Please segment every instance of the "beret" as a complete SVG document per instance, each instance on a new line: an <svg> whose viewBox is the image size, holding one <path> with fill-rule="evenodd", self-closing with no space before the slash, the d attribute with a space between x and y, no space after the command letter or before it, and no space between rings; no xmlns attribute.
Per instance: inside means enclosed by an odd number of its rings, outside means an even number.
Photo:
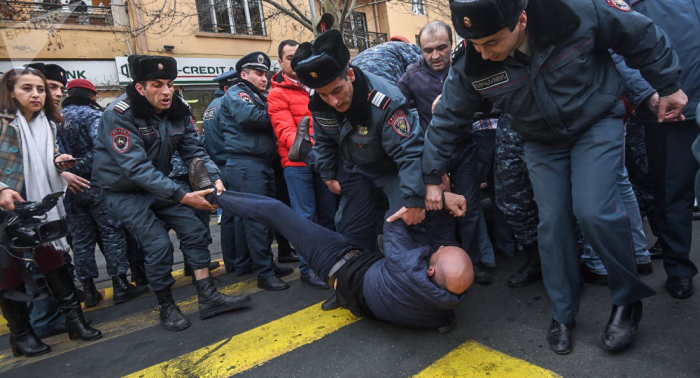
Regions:
<svg viewBox="0 0 700 378"><path fill-rule="evenodd" d="M73 88L81 88L90 90L95 93L98 93L93 83L88 80L84 79L74 79L69 82L66 89L69 90Z"/></svg>

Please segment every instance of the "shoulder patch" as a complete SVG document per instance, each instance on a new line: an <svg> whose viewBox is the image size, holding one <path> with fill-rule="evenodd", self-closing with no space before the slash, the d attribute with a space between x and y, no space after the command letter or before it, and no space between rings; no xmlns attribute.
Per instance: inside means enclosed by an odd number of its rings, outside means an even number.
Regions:
<svg viewBox="0 0 700 378"><path fill-rule="evenodd" d="M391 125L395 132L400 136L405 138L409 136L411 131L411 127L408 118L403 110L398 110L392 114L392 115L389 119L389 125Z"/></svg>
<svg viewBox="0 0 700 378"><path fill-rule="evenodd" d="M238 94L239 98L243 100L244 101L251 102L252 104L252 99L250 95L248 93L244 92L239 92Z"/></svg>
<svg viewBox="0 0 700 378"><path fill-rule="evenodd" d="M215 118L216 112L218 108L209 108L208 110L207 108L203 114L203 121L211 120Z"/></svg>
<svg viewBox="0 0 700 378"><path fill-rule="evenodd" d="M383 110L385 110L387 106L391 100L391 98L378 91L374 89L370 92L370 93L368 97L368 101L372 103L374 105Z"/></svg>
<svg viewBox="0 0 700 378"><path fill-rule="evenodd" d="M608 3L610 7L613 7L618 9L622 11L628 12L632 9L631 8L624 0L607 0L607 4Z"/></svg>
<svg viewBox="0 0 700 378"><path fill-rule="evenodd" d="M127 110L130 108L130 104L124 100L120 100L114 107L114 110L122 114Z"/></svg>
<svg viewBox="0 0 700 378"><path fill-rule="evenodd" d="M452 52L451 57L451 62L454 63L459 57L463 56L466 51L466 49L465 40L463 39L464 40L460 41Z"/></svg>
<svg viewBox="0 0 700 378"><path fill-rule="evenodd" d="M116 128L111 131L111 136L113 140L113 145L114 149L120 153L124 153L127 152L130 146L130 133L128 130L121 128Z"/></svg>

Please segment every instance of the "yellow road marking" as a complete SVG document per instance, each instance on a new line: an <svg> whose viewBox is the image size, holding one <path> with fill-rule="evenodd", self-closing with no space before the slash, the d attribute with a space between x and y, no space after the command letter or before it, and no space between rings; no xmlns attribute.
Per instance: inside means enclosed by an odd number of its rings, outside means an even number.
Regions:
<svg viewBox="0 0 700 378"><path fill-rule="evenodd" d="M92 325L103 333L103 338L93 341L70 341L66 334L41 339L52 347L52 352L46 355L30 358L13 358L10 350L0 350L0 373L19 367L63 354L75 350L136 332L149 327L159 325L158 309L137 312L125 317L102 323ZM257 286L257 280L253 278L232 285L218 288L220 292L229 295L251 294L261 291ZM177 303L183 313L190 315L198 312L197 296L193 296ZM295 270L293 274L282 278L285 282L290 282L299 278L299 271Z"/></svg>
<svg viewBox="0 0 700 378"><path fill-rule="evenodd" d="M553 372L532 364L526 361L512 357L470 340L460 346L413 377L416 378L437 378L470 377L529 378L553 378L561 376Z"/></svg>
<svg viewBox="0 0 700 378"><path fill-rule="evenodd" d="M329 311L321 310L320 303L300 311L240 334L174 359L150 367L126 376L127 378L192 377L228 377L260 365L274 358L319 339L361 319L344 309Z"/></svg>

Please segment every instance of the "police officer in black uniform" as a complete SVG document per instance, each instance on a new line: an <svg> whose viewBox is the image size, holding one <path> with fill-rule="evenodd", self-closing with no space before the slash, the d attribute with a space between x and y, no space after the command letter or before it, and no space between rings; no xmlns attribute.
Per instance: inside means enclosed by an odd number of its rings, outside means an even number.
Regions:
<svg viewBox="0 0 700 378"><path fill-rule="evenodd" d="M216 290L208 269L211 260L204 226L196 217L192 208L203 209L216 209L203 196L215 189L187 193L176 183L167 177L172 168L170 160L176 150L188 166L196 157L202 160L214 179L217 193L224 190L219 171L206 153L191 123L191 113L185 101L174 93L173 81L177 75L177 62L171 57L132 55L128 60L133 81L127 88L125 94L107 108L99 127L92 176L93 184L103 189L114 213L141 245L146 254L146 270L150 286L156 293L159 304L161 325L167 330L178 331L189 327L189 321L174 302L170 288L175 282L171 274L173 262L173 246L169 238L167 228L173 229L177 233L188 262L194 271L195 285L198 293L200 318L206 318L240 307L251 299L247 296L228 297Z"/></svg>

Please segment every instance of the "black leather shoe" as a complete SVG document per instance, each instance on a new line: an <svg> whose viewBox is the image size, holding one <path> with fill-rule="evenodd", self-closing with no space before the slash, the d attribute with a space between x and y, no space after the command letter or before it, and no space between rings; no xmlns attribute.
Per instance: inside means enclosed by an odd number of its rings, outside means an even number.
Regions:
<svg viewBox="0 0 700 378"><path fill-rule="evenodd" d="M292 250L287 254L279 254L278 252L278 257L277 259L278 263L290 263L299 262L299 260L298 256L296 252Z"/></svg>
<svg viewBox="0 0 700 378"><path fill-rule="evenodd" d="M276 276L275 275L265 278L258 278L257 284L258 288L270 291L279 291L289 289L289 285Z"/></svg>
<svg viewBox="0 0 700 378"><path fill-rule="evenodd" d="M204 279L195 281L195 286L198 292L198 296L200 319L204 319L239 308L250 302L251 298L249 295L229 296L221 293L217 291L214 285L212 276Z"/></svg>
<svg viewBox="0 0 700 378"><path fill-rule="evenodd" d="M539 261L534 261L528 260L525 264L508 279L508 286L516 288L521 287L527 286L533 284L537 282L542 278L542 274L541 265Z"/></svg>
<svg viewBox="0 0 700 378"><path fill-rule="evenodd" d="M293 273L294 269L290 267L284 267L276 266L275 269L275 276L279 277L279 278L287 276Z"/></svg>
<svg viewBox="0 0 700 378"><path fill-rule="evenodd" d="M327 284L320 279L313 271L310 271L306 274L301 274L300 278L301 282L302 282L308 285L313 289L318 290L326 290L330 288Z"/></svg>
<svg viewBox="0 0 700 378"><path fill-rule="evenodd" d="M103 298L102 294L96 289L93 278L89 278L81 281L83 286L83 298L84 304L86 308L93 307L99 303Z"/></svg>
<svg viewBox="0 0 700 378"><path fill-rule="evenodd" d="M215 270L219 268L220 266L220 262L218 261L211 261L208 268L210 272Z"/></svg>
<svg viewBox="0 0 700 378"><path fill-rule="evenodd" d="M637 270L638 274L643 275L649 275L653 274L653 266L651 262L644 264L638 264L637 266Z"/></svg>
<svg viewBox="0 0 700 378"><path fill-rule="evenodd" d="M653 247L649 249L649 252L652 259L662 259L666 251L666 249L665 245L661 239L657 239L657 240Z"/></svg>
<svg viewBox="0 0 700 378"><path fill-rule="evenodd" d="M209 174L204 162L199 158L194 158L191 162L189 168L189 180L190 186L193 191L197 191L212 188L214 187L214 183Z"/></svg>
<svg viewBox="0 0 700 378"><path fill-rule="evenodd" d="M437 332L441 334L446 334L452 331L456 326L457 320L454 316L453 318L443 325L437 328Z"/></svg>
<svg viewBox="0 0 700 378"><path fill-rule="evenodd" d="M148 286L137 287L128 282L124 273L123 275L112 277L113 289L114 296L113 298L114 304L120 304L144 294L149 292Z"/></svg>
<svg viewBox="0 0 700 378"><path fill-rule="evenodd" d="M474 266L474 282L481 284L488 284L492 283L494 267L489 267L485 265L478 261Z"/></svg>
<svg viewBox="0 0 700 378"><path fill-rule="evenodd" d="M665 284L666 289L672 297L679 299L684 299L689 297L694 293L692 282L692 277L687 277L669 276Z"/></svg>
<svg viewBox="0 0 700 378"><path fill-rule="evenodd" d="M327 311L328 311L341 307L340 301L338 300L337 296L338 295L334 292L332 296L324 302L321 306L322 310Z"/></svg>
<svg viewBox="0 0 700 378"><path fill-rule="evenodd" d="M603 334L602 339L602 344L605 349L613 351L622 349L631 343L636 335L639 322L642 317L642 302L638 301L631 304L622 306L613 305L611 316Z"/></svg>
<svg viewBox="0 0 700 378"><path fill-rule="evenodd" d="M186 316L181 311L174 301L170 289L159 291L155 291L159 306L159 315L162 327L169 331L180 331L189 327L190 323Z"/></svg>
<svg viewBox="0 0 700 378"><path fill-rule="evenodd" d="M608 275L602 275L595 273L585 266L585 264L580 264L580 272L581 278L583 282L592 284L600 286L608 286Z"/></svg>
<svg viewBox="0 0 700 378"><path fill-rule="evenodd" d="M558 354L567 354L571 352L573 348L573 336L572 332L575 325L575 320L574 320L567 324L559 322L553 319L551 325L546 337L551 349Z"/></svg>
<svg viewBox="0 0 700 378"><path fill-rule="evenodd" d="M293 162L303 162L311 149L312 143L309 135L310 127L310 117L305 116L300 122L297 128L295 139L289 151L288 159Z"/></svg>

